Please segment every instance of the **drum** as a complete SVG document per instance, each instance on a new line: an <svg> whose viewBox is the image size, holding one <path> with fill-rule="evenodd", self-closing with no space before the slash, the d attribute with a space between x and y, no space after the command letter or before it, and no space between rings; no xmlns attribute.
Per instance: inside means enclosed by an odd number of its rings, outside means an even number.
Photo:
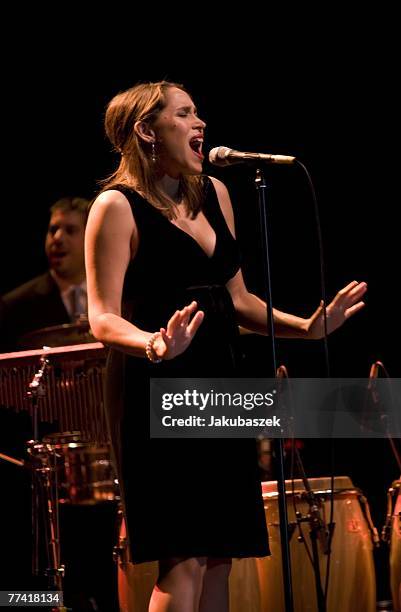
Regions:
<svg viewBox="0 0 401 612"><path fill-rule="evenodd" d="M401 480L392 482L392 486L389 490L389 497L391 501L391 527L390 550L390 581L393 603L394 612L401 612Z"/></svg>
<svg viewBox="0 0 401 612"><path fill-rule="evenodd" d="M356 490L348 477L336 477L334 481L334 520L335 526L331 549L329 588L327 602L327 612L376 612L376 595L372 535L360 504L360 492ZM230 612L249 610L257 612L284 612L285 608L282 584L281 552L277 486L276 480L262 483L264 502L272 556L260 559L246 559L234 561L230 579ZM286 481L288 521L295 527L290 542L290 548L295 612L316 612L317 608L314 574L304 543L299 541L296 523L295 510L307 516L309 507L306 498L302 480L294 480L294 494L291 481ZM313 478L308 480L317 499L321 501L321 515L327 523L330 516L330 478ZM326 574L326 557L318 541L320 569L323 587ZM305 541L311 551L308 521L301 524Z"/></svg>
<svg viewBox="0 0 401 612"><path fill-rule="evenodd" d="M372 537L360 503L360 492L356 490L348 477L335 477L334 516L335 527L332 546L327 612L376 612L376 595ZM277 485L276 481L262 482L263 495L272 556L263 558L234 559L230 576L230 612L285 612L282 582L281 555ZM158 568L157 562L132 565L127 558L125 528L123 522L119 546L120 556L118 575L120 612L147 612L152 590L157 578ZM297 539L298 533L296 529L292 533L290 544L295 612L317 612L314 575L304 544ZM296 524L294 504L299 512L306 515L309 507L305 499L305 491L301 480L294 480L294 495L291 481L286 481L288 518L290 523ZM330 478L315 478L310 480L311 487L321 502L321 512L327 522L330 515ZM318 543L321 575L324 583L327 556L323 554ZM303 531L307 545L311 548L308 523L303 523Z"/></svg>
<svg viewBox="0 0 401 612"><path fill-rule="evenodd" d="M109 446L95 446L84 441L80 432L76 431L48 435L43 441L52 454L56 467L56 473L58 484L58 493L60 503L91 505L102 502L115 500L117 496L117 485L110 459Z"/></svg>
<svg viewBox="0 0 401 612"><path fill-rule="evenodd" d="M125 522L120 511L120 519L119 540L118 545L115 549L115 559L118 564L118 588L119 608L120 612L148 612L148 607L152 592L158 576L158 562L149 562L137 564L132 564L130 561L127 540Z"/></svg>

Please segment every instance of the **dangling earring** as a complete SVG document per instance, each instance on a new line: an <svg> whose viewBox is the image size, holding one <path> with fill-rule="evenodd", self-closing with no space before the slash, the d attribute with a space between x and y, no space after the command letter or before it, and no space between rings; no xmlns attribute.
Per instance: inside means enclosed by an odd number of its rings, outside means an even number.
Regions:
<svg viewBox="0 0 401 612"><path fill-rule="evenodd" d="M153 141L151 144L152 148L151 153L151 159L153 163L156 163L156 159L155 144Z"/></svg>

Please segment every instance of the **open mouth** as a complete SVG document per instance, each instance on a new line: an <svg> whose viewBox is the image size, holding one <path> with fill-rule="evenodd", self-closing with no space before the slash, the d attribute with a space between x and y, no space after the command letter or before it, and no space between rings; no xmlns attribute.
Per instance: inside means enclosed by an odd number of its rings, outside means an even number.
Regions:
<svg viewBox="0 0 401 612"><path fill-rule="evenodd" d="M202 160L204 159L204 156L202 152L203 140L198 138L194 138L190 140L190 146L193 151L198 158Z"/></svg>

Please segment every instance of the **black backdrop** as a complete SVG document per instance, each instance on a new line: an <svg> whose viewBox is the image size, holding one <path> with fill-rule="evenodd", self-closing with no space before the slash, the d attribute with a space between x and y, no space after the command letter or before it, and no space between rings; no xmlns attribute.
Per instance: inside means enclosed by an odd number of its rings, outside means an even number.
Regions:
<svg viewBox="0 0 401 612"><path fill-rule="evenodd" d="M3 101L3 177L0 254L1 260L0 295L45 269L43 246L49 206L63 194L81 194L91 198L96 192L98 179L104 178L117 162L103 133L102 118L106 102L117 92L141 80L169 79L183 83L192 93L202 117L207 121L206 149L220 144L238 149L293 154L306 164L312 175L319 199L326 259L327 287L329 297L350 280L365 280L369 283L368 308L331 339L337 367L341 356L341 373L349 375L364 375L372 359L381 358L395 377L398 367L396 348L399 336L396 299L399 275L395 191L396 170L391 137L396 127L395 83L390 68L357 50L343 58L322 54L319 48L311 55L294 48L294 55L260 59L226 56L197 59L159 55L159 59L150 59L138 46L122 56L116 48L78 52L54 47L54 39L45 46L27 50L22 60L11 63ZM270 171L270 202L275 306L301 315L308 314L318 305L320 295L317 239L311 199L303 173L297 167L277 167ZM244 272L251 290L260 292L262 286L257 207L252 171L240 166L222 170L205 163L205 171L225 180L232 194L244 259ZM283 360L312 349L284 343ZM293 366L304 368L304 358Z"/></svg>
<svg viewBox="0 0 401 612"><path fill-rule="evenodd" d="M116 93L140 80L168 79L183 83L192 94L207 125L206 150L220 144L242 150L294 154L309 168L319 197L326 261L326 278L329 297L352 279L368 281L367 308L330 338L332 373L339 376L367 376L373 359L382 360L392 376L401 376L398 350L400 335L398 299L399 289L399 239L396 221L396 171L391 144L397 118L394 77L388 62L379 61L369 44L341 57L325 53L318 47L306 54L301 44L284 57L267 51L262 55L233 54L217 44L215 53L195 59L188 44L171 59L158 46L155 58L152 54L155 38L151 33L144 46L120 49L118 39L103 40L100 52L95 43L85 55L78 52L83 39L51 39L41 47L25 48L22 59L11 61L3 95L3 174L0 240L0 294L41 272L45 267L43 245L50 205L61 196L69 194L91 197L96 193L96 181L106 176L116 161L103 134L102 117L106 102ZM318 249L312 203L303 173L296 167L278 167L269 172L274 303L278 307L303 316L311 313L320 300ZM205 171L225 180L231 192L235 210L238 236L243 250L243 269L249 288L260 294L263 285L257 205L252 172L242 166L222 170L205 165ZM394 461L384 444L366 442L341 444L337 454L338 473L348 473L369 495L379 527L385 511L385 493L392 480L398 476ZM279 341L278 362L286 364L292 376L324 375L322 343ZM250 374L271 374L268 339L244 339ZM311 476L326 473L328 463L325 446L311 443L305 447L305 460Z"/></svg>

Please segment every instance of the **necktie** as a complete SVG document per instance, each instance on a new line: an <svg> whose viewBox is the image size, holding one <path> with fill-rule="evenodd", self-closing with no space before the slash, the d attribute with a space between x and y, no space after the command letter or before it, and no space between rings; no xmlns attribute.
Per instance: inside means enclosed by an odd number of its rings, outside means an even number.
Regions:
<svg viewBox="0 0 401 612"><path fill-rule="evenodd" d="M78 286L72 286L70 292L71 318L74 321L81 319L87 315L87 299L85 290Z"/></svg>

